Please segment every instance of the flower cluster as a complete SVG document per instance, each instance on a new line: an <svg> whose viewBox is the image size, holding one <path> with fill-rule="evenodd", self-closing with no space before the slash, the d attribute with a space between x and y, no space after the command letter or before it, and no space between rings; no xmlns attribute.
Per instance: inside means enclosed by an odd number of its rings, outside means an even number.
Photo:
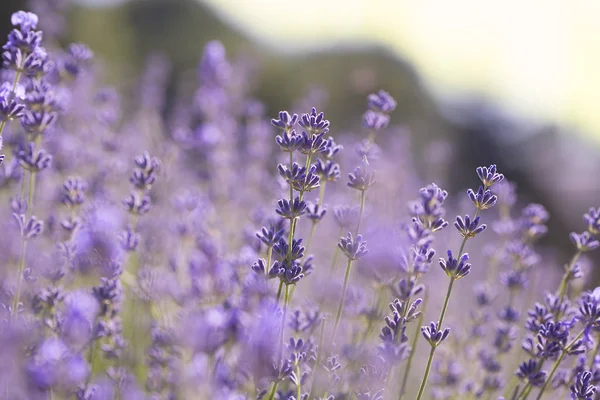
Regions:
<svg viewBox="0 0 600 400"><path fill-rule="evenodd" d="M80 43L64 44L66 2L33 1L35 13L20 11L11 16L12 29L3 47L0 98L0 190L3 238L0 242L0 341L0 397L10 399L96 400L107 399L259 399L270 400L535 398L595 399L600 379L600 289L584 286L590 253L600 247L600 209L592 208L583 216L583 233L571 233L571 260L537 245L548 232L549 211L540 204L521 205L515 188L493 163L473 171L480 183L459 197L454 187L427 182L420 173L433 162L426 157L413 164L406 130L394 126L396 100L383 89L367 96L365 113L355 135L347 134L312 96L301 100L300 112L280 111L273 120L249 83L255 68L244 59L230 58L220 41L206 43L194 78L170 75L170 63L163 55L150 55L139 79L121 88L105 86L101 65L88 47ZM565 268L553 276L552 256Z"/></svg>

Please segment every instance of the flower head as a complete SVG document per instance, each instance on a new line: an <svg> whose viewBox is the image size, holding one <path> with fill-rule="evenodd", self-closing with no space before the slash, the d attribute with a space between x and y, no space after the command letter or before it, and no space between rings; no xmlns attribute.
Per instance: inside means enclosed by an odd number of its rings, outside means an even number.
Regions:
<svg viewBox="0 0 600 400"><path fill-rule="evenodd" d="M451 251L448 249L448 259L440 259L439 263L442 268L446 273L450 277L456 279L460 279L464 277L470 273L471 268L471 264L468 263L469 257L467 253L462 254L459 259L454 259Z"/></svg>
<svg viewBox="0 0 600 400"><path fill-rule="evenodd" d="M450 332L450 328L446 328L442 330L438 327L438 323L431 322L429 326L423 326L421 329L422 334L427 341L432 347L436 347L447 338Z"/></svg>
<svg viewBox="0 0 600 400"><path fill-rule="evenodd" d="M341 237L339 241L338 246L343 252L350 260L357 260L365 256L368 252L366 245L367 243L363 239L360 234L355 237L353 237L352 233L348 232L346 237Z"/></svg>
<svg viewBox="0 0 600 400"><path fill-rule="evenodd" d="M485 230L487 226L484 224L479 225L479 216L472 220L470 219L469 215L465 215L464 220L461 216L457 216L454 225L461 235L465 238L472 238Z"/></svg>
<svg viewBox="0 0 600 400"><path fill-rule="evenodd" d="M468 190L467 193L469 197L476 207L480 210L485 210L492 207L496 204L497 200L497 196L488 189L484 189L481 185L476 193L471 189Z"/></svg>
<svg viewBox="0 0 600 400"><path fill-rule="evenodd" d="M495 184L500 182L504 179L504 175L497 172L497 168L495 164L493 164L488 167L484 166L482 167L478 167L476 170L478 176L485 187L488 188Z"/></svg>

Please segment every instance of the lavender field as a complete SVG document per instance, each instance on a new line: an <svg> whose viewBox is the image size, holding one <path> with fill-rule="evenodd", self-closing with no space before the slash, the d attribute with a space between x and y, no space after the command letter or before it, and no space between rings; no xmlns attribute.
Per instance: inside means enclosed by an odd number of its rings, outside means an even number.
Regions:
<svg viewBox="0 0 600 400"><path fill-rule="evenodd" d="M424 155L410 151L410 131L391 122L399 104L384 88L365 97L363 116L347 116L361 122L348 134L329 122L327 109L314 109L310 96L298 99L298 108L270 115L261 99L255 98L250 84L255 66L231 56L221 41L211 41L200 50L196 74L181 81L172 100L167 100L170 62L159 54L148 58L142 73L122 88L107 84L102 62L83 42L61 45L56 36L57 15L46 9L13 13L11 31L3 47L0 98L0 226L0 398L12 400L127 400L262 399L266 400L595 399L600 377L600 287L593 290L588 254L600 248L600 204L593 204L577 223L579 230L562 239L570 245L571 257L544 253L538 243L548 232L549 213L543 204L524 202L501 163L482 165L465 176L471 187L452 191L443 184L457 161L442 143ZM435 184L423 178L423 165L441 173Z"/></svg>

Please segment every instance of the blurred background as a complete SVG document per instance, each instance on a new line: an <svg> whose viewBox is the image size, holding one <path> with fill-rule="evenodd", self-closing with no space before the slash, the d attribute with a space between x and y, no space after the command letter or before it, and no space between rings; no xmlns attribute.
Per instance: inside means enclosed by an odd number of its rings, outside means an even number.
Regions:
<svg viewBox="0 0 600 400"><path fill-rule="evenodd" d="M163 53L173 62L169 88L172 93L183 76L194 72L205 44L214 38L223 42L231 58L245 58L255 67L254 94L266 104L269 116L293 106L299 98L308 98L331 119L333 135L358 130L367 94L381 88L391 93L399 102L391 121L410 131L413 160L453 155L455 161L445 180L451 193L476 183L474 167L496 162L509 179L517 183L522 202L541 202L551 211L550 234L544 245L569 254L568 230L583 230L581 216L589 206L600 206L600 161L598 145L600 137L600 114L596 109L600 103L600 25L596 22L600 11L600 2L593 0L570 2L555 0L508 0L493 3L474 0L434 1L362 0L32 0L48 6L49 13L58 8L65 11L64 25L41 28L61 30L57 38L65 43L76 41L87 43L106 67L106 81L123 86L141 71L148 54ZM9 31L10 13L27 7L32 1L3 0L0 7L3 36ZM422 170L424 180L437 180L434 171Z"/></svg>

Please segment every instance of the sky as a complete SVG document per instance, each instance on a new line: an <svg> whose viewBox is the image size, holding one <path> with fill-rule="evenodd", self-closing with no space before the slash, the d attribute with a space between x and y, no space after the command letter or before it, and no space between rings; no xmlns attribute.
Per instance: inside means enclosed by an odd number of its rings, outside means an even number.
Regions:
<svg viewBox="0 0 600 400"><path fill-rule="evenodd" d="M379 43L415 65L429 87L442 97L469 92L486 95L523 118L563 123L587 135L600 139L600 53L600 0L508 0L496 1L462 0L202 0L226 20L256 39L279 49L301 51L319 44Z"/></svg>
<svg viewBox="0 0 600 400"><path fill-rule="evenodd" d="M525 119L563 123L581 133L600 140L600 44L600 0L505 0L499 1L459 0L199 0L208 5L225 20L254 39L283 51L304 51L319 45L328 46L333 44L352 45L375 43L386 47L414 65L430 89L442 98L469 93L481 94L498 102L506 109ZM77 0L89 4L112 5L125 0Z"/></svg>

